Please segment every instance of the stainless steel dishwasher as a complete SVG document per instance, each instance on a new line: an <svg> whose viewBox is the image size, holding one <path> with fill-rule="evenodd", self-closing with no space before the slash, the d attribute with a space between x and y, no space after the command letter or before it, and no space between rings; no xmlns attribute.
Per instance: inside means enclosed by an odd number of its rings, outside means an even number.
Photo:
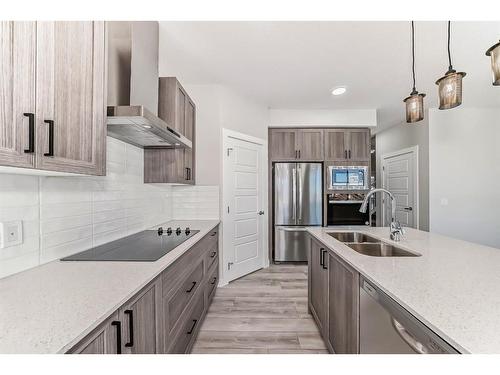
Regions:
<svg viewBox="0 0 500 375"><path fill-rule="evenodd" d="M376 353L385 354L459 354L456 350L383 292L378 289L361 276L360 281L360 354Z"/></svg>

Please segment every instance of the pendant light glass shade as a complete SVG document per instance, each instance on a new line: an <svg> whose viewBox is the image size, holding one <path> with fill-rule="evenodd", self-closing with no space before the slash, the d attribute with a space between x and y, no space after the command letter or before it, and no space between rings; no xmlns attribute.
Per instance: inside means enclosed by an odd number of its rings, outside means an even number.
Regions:
<svg viewBox="0 0 500 375"><path fill-rule="evenodd" d="M498 86L500 86L500 42L499 42L486 51L486 55L491 57L491 65L493 73L493 85Z"/></svg>
<svg viewBox="0 0 500 375"><path fill-rule="evenodd" d="M462 102L462 78L467 74L463 72L456 72L452 70L447 72L444 76L437 80L436 83L439 87L438 89L439 99L439 109L443 110L446 109L450 109L459 106Z"/></svg>
<svg viewBox="0 0 500 375"><path fill-rule="evenodd" d="M408 97L404 99L406 106L406 123L414 123L420 121L424 119L424 108L423 99L426 94L414 92Z"/></svg>
<svg viewBox="0 0 500 375"><path fill-rule="evenodd" d="M413 88L409 96L403 100L406 105L406 123L414 123L420 121L424 119L424 107L423 98L427 95L423 93L419 93L416 89L415 68L415 54L414 31L414 23L412 20L411 25L412 54L412 68Z"/></svg>
<svg viewBox="0 0 500 375"><path fill-rule="evenodd" d="M439 78L436 82L438 86L439 104L439 110L450 109L459 106L462 102L462 80L466 73L464 72L457 72L453 69L450 50L451 21L448 21L448 38L447 43L449 66L448 70L443 77Z"/></svg>

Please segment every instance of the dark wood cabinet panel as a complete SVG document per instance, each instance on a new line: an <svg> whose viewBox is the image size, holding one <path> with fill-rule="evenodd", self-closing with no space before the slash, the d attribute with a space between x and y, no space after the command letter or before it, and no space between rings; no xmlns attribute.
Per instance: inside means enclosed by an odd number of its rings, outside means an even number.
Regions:
<svg viewBox="0 0 500 375"><path fill-rule="evenodd" d="M325 161L370 161L370 133L369 129L329 129L325 131Z"/></svg>
<svg viewBox="0 0 500 375"><path fill-rule="evenodd" d="M327 291L328 283L328 273L324 264L326 249L318 242L311 238L310 256L308 261L309 265L309 308L315 319L322 336L325 338L327 326L327 299L328 295Z"/></svg>
<svg viewBox="0 0 500 375"><path fill-rule="evenodd" d="M106 118L105 114L106 92L106 75L105 22L37 22L37 50L36 91L37 169L97 175L105 175Z"/></svg>
<svg viewBox="0 0 500 375"><path fill-rule="evenodd" d="M328 266L328 336L328 344L335 353L342 354L355 354L359 352L359 273L353 269L334 255L329 254L327 258Z"/></svg>
<svg viewBox="0 0 500 375"><path fill-rule="evenodd" d="M348 155L347 154L347 144L346 129L329 129L325 131L324 137L325 143L325 160L329 161L346 160Z"/></svg>
<svg viewBox="0 0 500 375"><path fill-rule="evenodd" d="M370 159L370 135L369 130L365 129L358 130L353 130L349 131L349 159L355 161L365 161Z"/></svg>
<svg viewBox="0 0 500 375"><path fill-rule="evenodd" d="M323 146L323 129L301 129L297 131L298 147L297 145L298 153L298 158L302 161L321 161L324 159Z"/></svg>
<svg viewBox="0 0 500 375"><path fill-rule="evenodd" d="M173 129L192 141L192 149L145 149L144 170L144 183L160 183L195 184L195 150L196 118L196 107L194 103L187 93L175 77L160 77L159 82L160 97L163 98L159 101L158 116L162 119Z"/></svg>
<svg viewBox="0 0 500 375"><path fill-rule="evenodd" d="M283 161L294 160L298 158L297 139L297 130L293 129L270 129L269 152L269 156L270 160L279 161Z"/></svg>
<svg viewBox="0 0 500 375"><path fill-rule="evenodd" d="M77 345L70 350L69 353L78 354L118 354L117 339L118 330L121 330L121 322L116 324L119 320L118 313L115 313L110 317Z"/></svg>
<svg viewBox="0 0 500 375"><path fill-rule="evenodd" d="M23 22L1 21L0 26L0 133L0 165L33 168L35 164L34 144L35 130L35 80L36 46L36 22ZM32 148L30 151L30 127L31 126Z"/></svg>

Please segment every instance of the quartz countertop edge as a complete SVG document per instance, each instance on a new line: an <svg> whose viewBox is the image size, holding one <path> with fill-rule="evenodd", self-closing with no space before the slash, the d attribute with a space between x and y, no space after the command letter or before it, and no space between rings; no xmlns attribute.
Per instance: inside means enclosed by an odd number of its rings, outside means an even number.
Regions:
<svg viewBox="0 0 500 375"><path fill-rule="evenodd" d="M307 231L316 239L417 318L461 353L500 353L500 322L497 312L500 307L500 294L495 290L500 280L500 249L489 247L410 228L405 228L406 233L402 241L396 242L389 239L389 227L347 226L345 227L308 227ZM421 255L417 257L373 257L357 253L342 242L327 234L342 231L366 233L383 241ZM463 277L466 270L468 277Z"/></svg>
<svg viewBox="0 0 500 375"><path fill-rule="evenodd" d="M219 224L219 220L176 220L160 224L154 227L188 227L199 232L155 262L107 262L86 261L63 262L56 260L23 272L0 279L0 353L23 353L27 354L46 353L65 353L100 325L120 307L157 277L161 272L175 261Z"/></svg>

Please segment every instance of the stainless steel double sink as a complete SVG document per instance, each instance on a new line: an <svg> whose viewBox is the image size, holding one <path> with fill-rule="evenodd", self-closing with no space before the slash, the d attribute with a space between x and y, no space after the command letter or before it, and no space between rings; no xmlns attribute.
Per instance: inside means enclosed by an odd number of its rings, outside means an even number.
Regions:
<svg viewBox="0 0 500 375"><path fill-rule="evenodd" d="M376 238L360 232L330 232L329 235L343 243L358 253L369 256L380 257L414 257L421 256L420 254L414 253L388 243L386 243Z"/></svg>

